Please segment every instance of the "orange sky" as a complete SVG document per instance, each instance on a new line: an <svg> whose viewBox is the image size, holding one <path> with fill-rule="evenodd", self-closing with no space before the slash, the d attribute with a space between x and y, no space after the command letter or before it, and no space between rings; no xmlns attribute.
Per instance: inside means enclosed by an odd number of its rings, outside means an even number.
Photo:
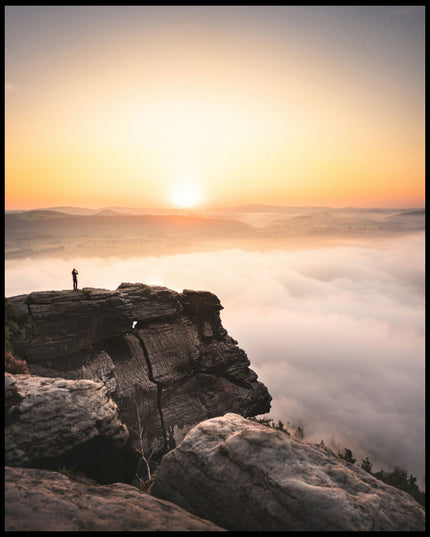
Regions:
<svg viewBox="0 0 430 537"><path fill-rule="evenodd" d="M194 7L144 6L6 6L5 203L7 210L68 205L92 207L114 206L173 207L179 203L173 192L192 188L201 207L253 203L371 207L424 207L424 7L374 6L361 7L221 6Z"/></svg>

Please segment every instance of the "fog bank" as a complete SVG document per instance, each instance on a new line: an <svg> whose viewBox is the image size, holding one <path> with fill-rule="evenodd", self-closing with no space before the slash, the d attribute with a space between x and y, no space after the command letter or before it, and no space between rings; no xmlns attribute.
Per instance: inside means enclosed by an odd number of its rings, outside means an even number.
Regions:
<svg viewBox="0 0 430 537"><path fill-rule="evenodd" d="M31 258L6 261L5 276L6 297L34 291L72 288L71 269L77 267L79 287L94 287L114 289L122 282L138 282L161 285L180 291L186 288L212 291L219 297L224 308L221 313L223 325L247 353L251 364L273 397L271 417L304 427L305 439L322 441L336 449L350 448L359 462L367 455L374 464L374 469L390 469L397 464L415 475L422 488L424 473L424 232L413 235L349 247L345 246L293 251L247 252L237 249L212 252L137 258Z"/></svg>

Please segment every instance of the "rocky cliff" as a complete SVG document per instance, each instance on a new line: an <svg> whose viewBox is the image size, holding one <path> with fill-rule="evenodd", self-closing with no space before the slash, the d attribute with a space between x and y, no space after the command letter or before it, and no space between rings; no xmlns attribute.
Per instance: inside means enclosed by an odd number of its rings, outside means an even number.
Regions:
<svg viewBox="0 0 430 537"><path fill-rule="evenodd" d="M15 309L20 323L24 324L31 320L32 329L17 348L19 355L27 360L31 373L44 377L61 377L65 379L92 379L104 382L107 393L117 404L119 418L128 427L130 444L146 453L161 453L176 446L190 428L201 421L230 412L248 416L269 412L271 398L265 386L257 380L257 376L249 367L250 363L245 353L229 335L222 325L219 313L222 307L217 297L210 292L185 290L181 293L162 287L123 283L115 291L87 288L76 291L58 291L36 292L7 299Z"/></svg>
<svg viewBox="0 0 430 537"><path fill-rule="evenodd" d="M16 349L28 362L31 375L5 373L5 493L5 526L8 531L161 531L220 531L424 531L425 511L409 494L389 486L355 466L345 462L324 446L293 440L287 434L243 418L269 412L271 396L249 367L247 356L221 325L219 300L212 293L186 290L180 294L166 288L123 283L116 291L94 290L37 292L8 299L17 312L18 324L27 329L25 338ZM150 495L129 485L136 471L136 460L143 460L136 447L148 458L152 453L163 455ZM86 476L73 474L74 466Z"/></svg>

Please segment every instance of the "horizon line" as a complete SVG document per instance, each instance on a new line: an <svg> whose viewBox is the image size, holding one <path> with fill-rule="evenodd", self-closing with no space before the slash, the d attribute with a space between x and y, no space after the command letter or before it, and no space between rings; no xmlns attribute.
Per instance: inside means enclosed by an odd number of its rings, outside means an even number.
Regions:
<svg viewBox="0 0 430 537"><path fill-rule="evenodd" d="M233 209L251 207L289 208L294 209L300 208L309 209L351 209L370 210L374 209L383 210L425 210L425 205L421 206L375 206L343 205L339 206L321 205L288 205L268 203L243 203L245 204L223 205L200 207L181 208L173 207L141 206L118 205L98 206L100 207L76 205L60 205L45 207L37 206L30 208L21 208L5 209L5 213L12 212L25 212L46 210L53 211L63 209L69 209L99 211L119 209L172 212L182 213L191 212L202 212L214 210L218 210Z"/></svg>

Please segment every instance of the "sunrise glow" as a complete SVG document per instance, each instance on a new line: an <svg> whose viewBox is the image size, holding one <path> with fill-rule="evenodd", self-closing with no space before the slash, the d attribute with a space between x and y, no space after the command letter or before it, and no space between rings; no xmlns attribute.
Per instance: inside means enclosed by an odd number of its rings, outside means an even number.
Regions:
<svg viewBox="0 0 430 537"><path fill-rule="evenodd" d="M6 6L6 209L62 205L100 206L119 205L171 207L172 177L187 173L194 175L208 206L253 203L300 205L422 207L424 203L424 19L417 11L393 7L201 6ZM179 201L175 194L177 206L195 205L196 200Z"/></svg>
<svg viewBox="0 0 430 537"><path fill-rule="evenodd" d="M159 469L168 468L167 449L197 440L203 451L210 438L197 438L210 417L259 414L276 429L287 423L282 442L294 447L291 464L306 470L276 481L278 458L258 440L267 428L253 423L250 456L234 441L228 445L237 483L253 473L255 489L270 485L266 469L274 469L274 495L292 496L298 486L302 505L320 505L308 518L299 507L285 517L284 530L312 525L328 530L367 528L408 530L424 528L424 505L425 458L425 238L425 39L426 5L172 5L5 5L5 366L13 373L28 368L32 375L80 377L107 385L98 395L110 402L102 414L80 389L86 424L108 416L101 459L98 438L66 453L50 450L56 439L48 419L32 425L37 451L26 432L24 455L16 456L24 414L6 422L8 462L27 468L8 468L6 530L106 529L122 531L131 516L105 517L93 480L119 482L124 492L124 509L131 509ZM214 511L212 494L193 505L195 484L192 478L182 497L199 520L169 508L168 525L176 531L193 527L245 530L254 522L283 529L277 508L270 516L263 497L260 513L243 516L243 486L227 491L231 506ZM73 515L54 506L66 498L65 475L48 479L62 482L58 495L51 486L51 511L28 506L28 491L36 498L32 460L41 468L75 468L83 483L70 483ZM110 451L109 422L131 431L126 445ZM160 516L134 516L137 529L160 529ZM208 460L204 478L211 493L224 493ZM25 398L25 375L4 379ZM350 493L353 479L356 501L345 515L343 498ZM185 464L193 464L197 451L183 452ZM300 450L315 453L305 466ZM18 476L23 487L15 495ZM100 510L89 513L96 500Z"/></svg>
<svg viewBox="0 0 430 537"><path fill-rule="evenodd" d="M170 198L173 203L176 207L183 208L191 208L196 206L201 200L202 196L198 188L191 184L179 184L172 189Z"/></svg>

